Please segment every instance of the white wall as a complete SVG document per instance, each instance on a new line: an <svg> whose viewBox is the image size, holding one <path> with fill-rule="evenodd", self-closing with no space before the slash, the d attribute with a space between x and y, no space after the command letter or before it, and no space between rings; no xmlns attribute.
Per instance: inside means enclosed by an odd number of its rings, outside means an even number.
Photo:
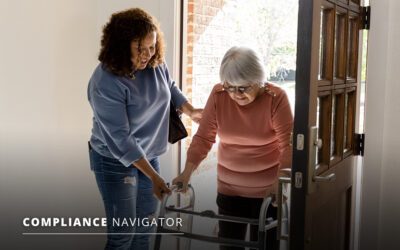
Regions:
<svg viewBox="0 0 400 250"><path fill-rule="evenodd" d="M161 0L34 0L21 0L17 1L0 0L0 85L0 231L2 249L59 249L102 249L105 236L82 236L52 237L22 236L22 232L36 232L22 227L22 217L89 217L104 216L103 205L92 174L89 169L87 151L87 141L90 135L91 121L91 111L86 98L86 89L88 80L97 62L101 29L112 12L130 7L141 7L160 19L168 45L167 52L167 61L173 70L173 43L175 39L173 13L176 0L165 1ZM173 167L174 154L170 153L161 160L166 167ZM170 168L163 173L172 177L174 169ZM94 232L90 229L84 232Z"/></svg>
<svg viewBox="0 0 400 250"><path fill-rule="evenodd" d="M400 10L400 2L396 0L390 0L388 24L389 26L388 35L388 43L387 41L388 50L387 71L382 73L387 75L387 81L384 112L385 116L384 123L384 133L383 135L384 141L382 153L383 153L381 197L380 224L380 236L379 249L398 249L400 242L398 235L400 228L400 199L398 192L400 185L400 160L399 155L400 137L399 133L400 123L400 100L399 96L400 90L399 72L400 46L400 18L398 14Z"/></svg>
<svg viewBox="0 0 400 250"><path fill-rule="evenodd" d="M376 249L398 249L400 242L398 235L400 228L400 202L398 194L400 175L400 163L398 151L400 143L400 137L398 131L400 127L400 99L397 94L400 93L398 60L400 56L400 18L398 14L400 7L400 2L396 0L371 0L372 11L370 36L369 37L366 107L366 145L362 181L363 187L361 209L360 242L360 250Z"/></svg>

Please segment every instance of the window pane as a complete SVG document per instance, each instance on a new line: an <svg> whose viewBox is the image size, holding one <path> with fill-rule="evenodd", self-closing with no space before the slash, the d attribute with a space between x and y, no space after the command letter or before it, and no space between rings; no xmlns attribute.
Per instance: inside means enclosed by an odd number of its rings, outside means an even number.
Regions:
<svg viewBox="0 0 400 250"><path fill-rule="evenodd" d="M334 95L332 96L332 100L331 119L331 130L330 137L330 156L332 157L334 156L336 152L335 153L336 140L335 142L336 132L336 95Z"/></svg>
<svg viewBox="0 0 400 250"><path fill-rule="evenodd" d="M345 96L344 111L344 140L343 138L344 142L344 150L345 152L348 148L347 147L347 133L348 127L347 129L348 123L348 116L347 118L348 110L348 95L346 92Z"/></svg>
<svg viewBox="0 0 400 250"><path fill-rule="evenodd" d="M324 92L318 97L317 118L318 134L318 138L322 140L322 147L317 151L318 157L317 164L322 164L328 166L330 161L330 141L331 139L329 131L330 131L331 115L331 97L330 92Z"/></svg>
<svg viewBox="0 0 400 250"><path fill-rule="evenodd" d="M320 26L320 43L319 54L320 52L319 59L319 80L332 80L332 64L333 48L333 44L324 42L327 40L333 40L333 30L334 12L332 8L321 7Z"/></svg>
<svg viewBox="0 0 400 250"><path fill-rule="evenodd" d="M346 15L343 13L337 12L336 16L335 35L335 53L334 74L335 78L344 80L345 78L346 63L345 59L346 53L345 55L346 43L345 36Z"/></svg>
<svg viewBox="0 0 400 250"><path fill-rule="evenodd" d="M358 38L357 40L359 30L358 29L358 19L354 16L349 16L348 37L347 66L347 77L350 78L355 79L357 78L358 46Z"/></svg>

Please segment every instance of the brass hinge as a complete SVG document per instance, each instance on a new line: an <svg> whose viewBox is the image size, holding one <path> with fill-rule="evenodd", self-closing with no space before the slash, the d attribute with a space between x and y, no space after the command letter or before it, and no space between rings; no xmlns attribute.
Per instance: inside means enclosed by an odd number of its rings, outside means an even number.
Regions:
<svg viewBox="0 0 400 250"><path fill-rule="evenodd" d="M360 29L364 30L369 30L370 28L370 19L371 7L369 6L363 6L365 7L361 7L361 22Z"/></svg>
<svg viewBox="0 0 400 250"><path fill-rule="evenodd" d="M363 156L364 154L365 136L365 134L356 134L358 133L354 134L354 155L358 155Z"/></svg>

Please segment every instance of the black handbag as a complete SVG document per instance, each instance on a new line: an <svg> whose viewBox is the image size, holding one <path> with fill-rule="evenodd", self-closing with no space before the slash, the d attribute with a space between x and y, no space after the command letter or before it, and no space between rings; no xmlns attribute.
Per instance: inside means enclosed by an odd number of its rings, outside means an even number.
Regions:
<svg viewBox="0 0 400 250"><path fill-rule="evenodd" d="M171 100L170 102L170 115L169 128L168 143L169 141L172 145L173 144L182 139L188 136L188 134L186 130L184 125L181 120L180 115L176 109L175 106Z"/></svg>

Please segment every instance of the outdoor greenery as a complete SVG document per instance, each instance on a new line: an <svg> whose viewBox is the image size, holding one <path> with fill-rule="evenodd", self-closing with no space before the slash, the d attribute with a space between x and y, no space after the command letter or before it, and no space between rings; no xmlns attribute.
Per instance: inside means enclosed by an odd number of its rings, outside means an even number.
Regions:
<svg viewBox="0 0 400 250"><path fill-rule="evenodd" d="M263 58L268 76L281 78L286 75L288 70L295 70L297 38L297 22L298 0L292 0L280 1L272 0L225 0L225 5L222 11L230 18L231 27L236 34L241 34L234 38L238 44L243 44L255 48Z"/></svg>

